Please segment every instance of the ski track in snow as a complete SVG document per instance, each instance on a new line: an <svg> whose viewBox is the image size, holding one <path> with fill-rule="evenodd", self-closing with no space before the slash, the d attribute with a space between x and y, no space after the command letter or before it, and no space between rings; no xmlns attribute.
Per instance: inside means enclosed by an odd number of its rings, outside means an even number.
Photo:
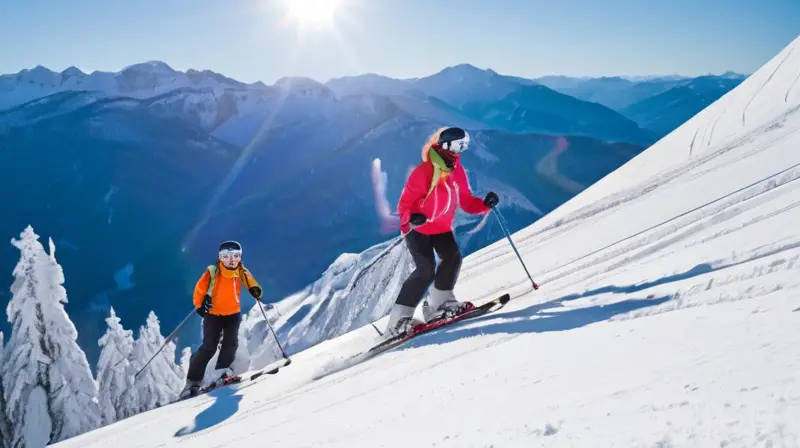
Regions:
<svg viewBox="0 0 800 448"><path fill-rule="evenodd" d="M798 81L799 79L800 81L800 70L798 70L798 72L795 78L791 84L786 90L786 93L784 97L784 103L788 103L790 94L796 86Z"/></svg>
<svg viewBox="0 0 800 448"><path fill-rule="evenodd" d="M502 310L421 336L400 347L359 363L349 359L379 340L376 331L368 325L299 353L280 373L148 412L56 445L60 447L220 447L224 446L373 447L565 447L800 447L800 230L800 115L797 104L784 104L792 78L785 67L800 67L799 40L709 110L684 125L682 146L651 148L633 162L651 174L639 177L632 171L628 186L612 175L590 188L591 194L574 205L558 210L512 237L541 290L531 291L529 281L507 240L501 240L466 258L456 291L459 298L481 303L507 291L514 299ZM664 168L654 169L645 163L650 159ZM597 188L609 189L598 197Z"/></svg>
<svg viewBox="0 0 800 448"><path fill-rule="evenodd" d="M725 115L725 109L722 109L720 113L718 114L711 127L708 140L706 146L706 147L710 147L712 144L714 132L719 121L722 116Z"/></svg>
<svg viewBox="0 0 800 448"><path fill-rule="evenodd" d="M794 51L793 47L783 58L764 82L753 95L747 103L744 108L742 114L742 126L746 126L746 117L747 111L754 100L758 97L760 92L768 85L775 75L777 73L778 73L781 67L791 56Z"/></svg>

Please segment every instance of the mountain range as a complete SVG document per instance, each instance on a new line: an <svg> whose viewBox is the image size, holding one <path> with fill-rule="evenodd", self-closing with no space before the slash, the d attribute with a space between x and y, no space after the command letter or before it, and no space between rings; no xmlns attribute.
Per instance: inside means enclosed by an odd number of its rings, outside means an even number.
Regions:
<svg viewBox="0 0 800 448"><path fill-rule="evenodd" d="M393 208L409 169L420 161L420 145L438 126L459 125L471 131L473 143L464 158L473 191L481 196L490 190L498 192L510 231L518 230L548 213L632 158L744 78L736 76L626 81L624 89L640 91L623 102L603 104L602 99L614 97L607 83L590 80L547 86L548 81L503 75L464 64L418 79L394 79L373 74L321 81L289 76L271 85L242 83L213 71L177 71L159 60L128 66L119 72L84 73L73 67L59 73L40 67L0 77L0 148L6 161L0 168L0 192L10 199L0 233L12 237L30 224L57 243L65 273L70 311L89 359L94 359L110 305L130 328L144 321L150 310L157 312L165 329L172 328L191 308L189 296L205 265L213 261L219 240L238 239L245 248L244 262L263 284L267 301L277 301L312 284L342 253L358 253L396 235L383 227L377 209L371 168L378 158L385 174L387 198ZM493 220L473 235L462 231L475 226L476 218L459 217L459 240L466 255L504 236ZM0 248L0 270L10 273L19 256L11 245ZM0 283L0 301L8 301L10 280Z"/></svg>

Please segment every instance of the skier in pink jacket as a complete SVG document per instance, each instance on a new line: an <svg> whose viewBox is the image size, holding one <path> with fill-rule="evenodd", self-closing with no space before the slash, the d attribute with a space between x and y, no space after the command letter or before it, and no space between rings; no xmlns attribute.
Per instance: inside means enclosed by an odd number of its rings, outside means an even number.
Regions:
<svg viewBox="0 0 800 448"><path fill-rule="evenodd" d="M462 256L453 233L452 225L457 207L471 214L485 214L500 201L495 192L489 192L483 200L473 195L464 169L460 161L460 155L469 147L469 134L461 128L451 127L437 130L422 149L422 163L413 170L406 183L398 204L401 231L415 263L416 268L404 283L391 311L387 331L392 335L402 333L421 323L413 318L414 312L429 286L433 283L428 300L423 306L423 316L426 322L457 314L473 306L468 302L458 302L452 292L461 268ZM437 268L435 261L434 249L442 261Z"/></svg>

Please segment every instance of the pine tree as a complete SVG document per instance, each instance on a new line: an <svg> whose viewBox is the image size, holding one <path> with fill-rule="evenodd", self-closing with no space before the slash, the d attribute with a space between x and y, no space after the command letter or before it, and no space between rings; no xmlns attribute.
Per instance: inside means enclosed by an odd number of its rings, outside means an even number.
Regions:
<svg viewBox="0 0 800 448"><path fill-rule="evenodd" d="M129 359L132 354L134 341L132 331L124 329L112 306L109 316L106 320L108 327L105 334L99 339L98 344L102 348L98 363L98 368L99 400L101 408L102 423L106 425L134 415L139 412L139 401L134 379L134 372Z"/></svg>
<svg viewBox="0 0 800 448"><path fill-rule="evenodd" d="M9 445L14 448L45 446L99 427L100 415L97 400L97 385L92 376L84 353L77 344L77 331L63 307L67 300L62 267L55 260L54 245L50 239L50 255L46 253L32 227L28 226L21 234L21 239L11 241L21 251L21 257L13 272L15 279L11 287L12 297L7 306L8 319L12 326L12 332L3 354L2 373L6 411L11 427Z"/></svg>
<svg viewBox="0 0 800 448"><path fill-rule="evenodd" d="M6 414L6 406L5 397L2 380L2 375L0 375L0 448L6 448L8 447L7 443L10 438L11 430ZM4 362L3 358L4 348L4 336L3 332L0 332L0 366L2 366Z"/></svg>
<svg viewBox="0 0 800 448"><path fill-rule="evenodd" d="M135 383L139 399L139 407L142 412L168 404L176 400L183 386L182 372L175 362L176 347L173 342L169 342L166 346L138 376ZM152 310L149 315L145 326L140 326L139 337L134 344L133 357L136 371L142 368L164 343L165 337L161 334L159 320Z"/></svg>
<svg viewBox="0 0 800 448"><path fill-rule="evenodd" d="M92 375L90 366L85 354L77 342L77 331L63 307L62 302L67 303L67 295L63 284L65 280L62 267L55 260L55 244L49 239L49 255L43 264L45 299L51 297L49 307L42 306L44 321L52 336L52 345L53 363L50 371L51 383L56 388L50 391L51 414L53 414L55 441L61 441L98 428L101 423L100 409L98 399L98 386Z"/></svg>

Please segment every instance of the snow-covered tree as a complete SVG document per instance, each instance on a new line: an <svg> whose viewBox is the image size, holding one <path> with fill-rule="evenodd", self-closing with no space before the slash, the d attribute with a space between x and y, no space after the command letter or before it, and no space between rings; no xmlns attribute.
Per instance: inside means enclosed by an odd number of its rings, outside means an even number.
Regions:
<svg viewBox="0 0 800 448"><path fill-rule="evenodd" d="M139 409L143 412L168 404L176 400L184 384L181 368L175 363L176 345L170 341L164 348L136 378L135 382L139 400ZM140 326L139 337L134 343L133 356L133 363L136 371L140 370L164 343L165 337L161 334L159 320L152 310L149 315L145 326Z"/></svg>
<svg viewBox="0 0 800 448"><path fill-rule="evenodd" d="M49 254L47 262L43 264L44 277L46 286L45 297L52 297L50 307L42 307L44 318L53 337L52 351L54 363L50 372L51 384L56 387L50 391L51 412L54 416L55 441L61 441L98 428L101 423L100 411L98 399L98 385L93 377L89 363L84 352L77 343L77 330L69 318L61 303L67 303L67 295L63 284L65 280L62 267L56 262L54 242L49 238Z"/></svg>
<svg viewBox="0 0 800 448"><path fill-rule="evenodd" d="M86 356L77 343L77 331L63 307L67 300L62 269L55 259L55 247L50 239L50 254L46 253L32 227L28 226L21 234L21 239L11 241L21 251L21 257L13 272L15 279L11 287L12 297L7 306L7 316L13 328L3 355L2 374L8 417L12 427L10 445L15 448L44 446L97 428L100 423L99 405L97 401L97 384L92 376Z"/></svg>
<svg viewBox="0 0 800 448"><path fill-rule="evenodd" d="M6 408L2 379L2 375L0 375L0 448L7 448L7 442L10 438L11 431L9 423L5 412ZM3 332L0 332L0 366L3 366L4 336Z"/></svg>
<svg viewBox="0 0 800 448"><path fill-rule="evenodd" d="M99 399L103 424L106 425L139 413L139 400L134 382L134 372L129 359L132 355L134 342L132 331L124 329L112 306L109 316L106 320L108 327L105 334L98 340L98 345L102 347L97 369L97 379L99 387Z"/></svg>
<svg viewBox="0 0 800 448"><path fill-rule="evenodd" d="M183 374L184 381L188 374L189 366L191 361L192 351L190 347L184 347L181 358L180 367Z"/></svg>

